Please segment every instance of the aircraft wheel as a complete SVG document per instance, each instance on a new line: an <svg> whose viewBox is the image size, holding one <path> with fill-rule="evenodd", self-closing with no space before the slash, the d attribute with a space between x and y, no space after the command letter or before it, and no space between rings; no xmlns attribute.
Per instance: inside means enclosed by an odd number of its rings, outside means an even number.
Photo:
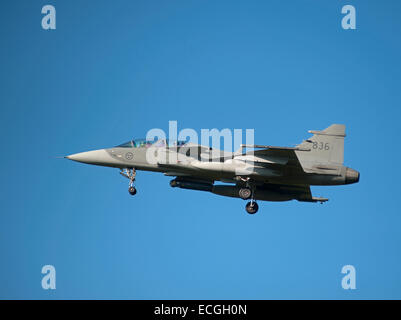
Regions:
<svg viewBox="0 0 401 320"><path fill-rule="evenodd" d="M137 192L136 188L132 186L131 187L130 186L128 190L129 192L132 196L136 194Z"/></svg>
<svg viewBox="0 0 401 320"><path fill-rule="evenodd" d="M246 209L247 213L251 214L255 214L258 210L258 204L254 201L252 202L248 202L246 205Z"/></svg>
<svg viewBox="0 0 401 320"><path fill-rule="evenodd" d="M241 199L246 200L250 198L252 194L252 193L251 189L247 188L241 188L239 191L239 195Z"/></svg>

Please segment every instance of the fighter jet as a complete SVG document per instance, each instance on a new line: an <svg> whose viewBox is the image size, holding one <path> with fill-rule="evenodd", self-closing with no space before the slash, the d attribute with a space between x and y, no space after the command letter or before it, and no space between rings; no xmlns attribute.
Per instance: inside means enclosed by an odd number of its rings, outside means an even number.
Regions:
<svg viewBox="0 0 401 320"><path fill-rule="evenodd" d="M170 141L166 139L156 139L151 141L143 139L135 139L112 148L89 151L70 155L65 157L71 160L88 164L118 168L121 174L129 179L129 194L134 195L138 192L134 185L137 170L160 172L167 176L175 177L170 183L170 187L211 192L217 195L240 198L248 201L244 209L250 214L255 214L258 210L257 200L268 201L284 201L295 200L305 202L326 202L328 198L316 197L312 196L310 186L314 185L325 186L358 183L360 176L359 172L343 165L345 129L345 125L334 124L321 131L311 130L312 136L294 147L281 147L265 145L242 145L237 152L227 152L184 141Z"/></svg>

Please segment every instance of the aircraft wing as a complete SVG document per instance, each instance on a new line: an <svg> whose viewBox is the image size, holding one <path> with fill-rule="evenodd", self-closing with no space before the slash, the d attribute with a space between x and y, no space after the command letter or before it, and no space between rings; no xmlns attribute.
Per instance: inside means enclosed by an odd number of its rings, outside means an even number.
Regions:
<svg viewBox="0 0 401 320"><path fill-rule="evenodd" d="M300 163L295 151L306 151L304 152L310 151L306 149L292 148L282 147L260 146L251 146L254 147L263 147L263 149L259 150L248 151L243 155L248 156L253 156L256 163L271 165L276 166L284 166L288 167L288 170L292 170L294 174L298 172L303 173L304 171Z"/></svg>
<svg viewBox="0 0 401 320"><path fill-rule="evenodd" d="M329 200L327 198L317 197L313 197L309 185L282 185L268 184L264 184L262 187L263 189L277 192L283 194L287 194L292 196L299 201L308 202L319 202L323 203Z"/></svg>

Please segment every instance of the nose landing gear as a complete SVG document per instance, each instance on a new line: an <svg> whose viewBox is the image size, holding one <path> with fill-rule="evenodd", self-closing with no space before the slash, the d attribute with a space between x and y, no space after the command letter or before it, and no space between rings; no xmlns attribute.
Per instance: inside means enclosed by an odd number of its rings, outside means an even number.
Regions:
<svg viewBox="0 0 401 320"><path fill-rule="evenodd" d="M137 192L136 188L134 186L130 186L128 189L128 191L132 196L136 194Z"/></svg>
<svg viewBox="0 0 401 320"><path fill-rule="evenodd" d="M136 176L136 171L133 167L132 169L127 169L121 170L120 174L129 179L130 179L130 181L128 191L133 197L137 192L136 188L134 187L134 183Z"/></svg>

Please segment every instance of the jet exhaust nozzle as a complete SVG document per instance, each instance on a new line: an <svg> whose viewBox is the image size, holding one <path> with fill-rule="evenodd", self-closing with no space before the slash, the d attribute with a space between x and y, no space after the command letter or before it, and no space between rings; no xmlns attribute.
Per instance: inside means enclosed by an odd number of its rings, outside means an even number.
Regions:
<svg viewBox="0 0 401 320"><path fill-rule="evenodd" d="M350 184L359 182L360 177L360 173L354 169L348 168L346 170L345 180L345 184Z"/></svg>

